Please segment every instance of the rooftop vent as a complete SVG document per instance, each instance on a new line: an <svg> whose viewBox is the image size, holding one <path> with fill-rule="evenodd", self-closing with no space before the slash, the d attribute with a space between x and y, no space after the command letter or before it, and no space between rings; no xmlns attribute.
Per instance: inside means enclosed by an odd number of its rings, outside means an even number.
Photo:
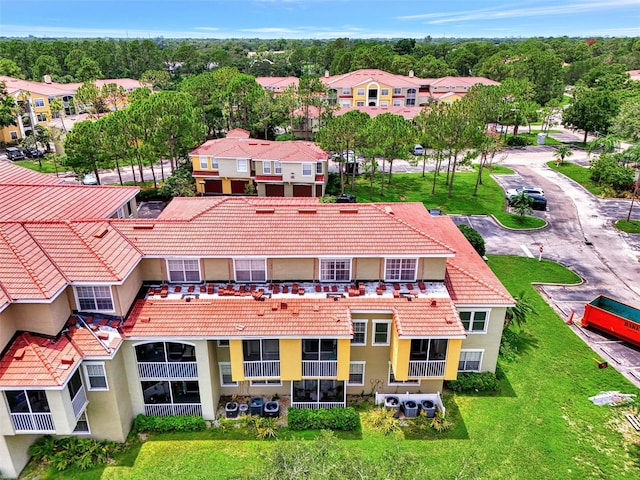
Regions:
<svg viewBox="0 0 640 480"><path fill-rule="evenodd" d="M275 209L273 208L257 208L256 211L257 214L271 214L275 212Z"/></svg>
<svg viewBox="0 0 640 480"><path fill-rule="evenodd" d="M25 353L25 348L21 348L17 350L16 351L14 354L14 359L19 360L20 360L24 357Z"/></svg>
<svg viewBox="0 0 640 480"><path fill-rule="evenodd" d="M94 237L97 238L103 238L106 234L108 232L108 228L106 227L100 227L102 228L98 228L93 234Z"/></svg>
<svg viewBox="0 0 640 480"><path fill-rule="evenodd" d="M142 317L141 320L142 323L149 323L151 319L150 317Z"/></svg>
<svg viewBox="0 0 640 480"><path fill-rule="evenodd" d="M390 206L386 206L385 209L386 214L395 215L395 212L394 212L392 207Z"/></svg>
<svg viewBox="0 0 640 480"><path fill-rule="evenodd" d="M61 358L61 364L64 365L69 365L73 364L74 360L74 357L71 355L66 355Z"/></svg>
<svg viewBox="0 0 640 480"><path fill-rule="evenodd" d="M342 208L338 211L342 214L356 214L358 213L358 209L356 208Z"/></svg>
<svg viewBox="0 0 640 480"><path fill-rule="evenodd" d="M145 223L143 224L134 224L133 227L135 229L140 229L140 230L144 229L149 230L153 229L155 225L152 223Z"/></svg>
<svg viewBox="0 0 640 480"><path fill-rule="evenodd" d="M437 301L434 299L431 300L431 305L432 307L436 307L437 305Z"/></svg>
<svg viewBox="0 0 640 480"><path fill-rule="evenodd" d="M300 214L313 214L317 213L317 209L299 209L298 212Z"/></svg>

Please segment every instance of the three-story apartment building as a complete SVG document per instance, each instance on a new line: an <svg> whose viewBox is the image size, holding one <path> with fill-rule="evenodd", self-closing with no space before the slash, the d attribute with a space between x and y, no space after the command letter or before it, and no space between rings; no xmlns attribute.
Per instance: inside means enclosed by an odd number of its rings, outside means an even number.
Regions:
<svg viewBox="0 0 640 480"><path fill-rule="evenodd" d="M28 459L28 446L41 435L82 435L124 441L135 415L197 414L212 420L218 415L222 395L288 396L294 408L323 408L346 405L348 394L409 392L436 393L460 371L494 371L505 313L515 302L448 217L431 217L422 204L320 204L313 198L208 197L174 199L157 219L118 218L136 189L113 187L70 187L91 196L95 202L86 205L78 192L70 197L54 194L61 185L17 185L0 203L0 472L6 477L16 477ZM17 209L19 194L29 205Z"/></svg>

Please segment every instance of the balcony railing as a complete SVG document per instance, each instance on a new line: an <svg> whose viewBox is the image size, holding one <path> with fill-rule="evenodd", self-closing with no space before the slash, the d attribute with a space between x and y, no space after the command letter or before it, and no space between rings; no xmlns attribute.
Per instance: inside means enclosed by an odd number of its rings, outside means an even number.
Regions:
<svg viewBox="0 0 640 480"><path fill-rule="evenodd" d="M440 377L444 376L446 360L439 360L435 361L409 361L409 369L408 378L414 378Z"/></svg>
<svg viewBox="0 0 640 480"><path fill-rule="evenodd" d="M12 413L11 418L14 430L17 433L55 433L55 427L53 421L52 413Z"/></svg>
<svg viewBox="0 0 640 480"><path fill-rule="evenodd" d="M244 374L245 378L255 378L276 377L280 376L280 360L273 360L271 361L244 361Z"/></svg>
<svg viewBox="0 0 640 480"><path fill-rule="evenodd" d="M144 379L184 378L198 378L197 363L195 362L138 362L138 368L139 378Z"/></svg>
<svg viewBox="0 0 640 480"><path fill-rule="evenodd" d="M202 416L202 408L201 404L159 404L151 405L149 404L144 406L145 408L145 415L152 416L166 416L191 415Z"/></svg>
<svg viewBox="0 0 640 480"><path fill-rule="evenodd" d="M83 385L81 387L72 400L72 406L76 421L77 420L85 408L88 403L86 393Z"/></svg>
<svg viewBox="0 0 640 480"><path fill-rule="evenodd" d="M336 407L342 408L346 407L344 402L292 402L291 405L292 408L307 409L328 409Z"/></svg>
<svg viewBox="0 0 640 480"><path fill-rule="evenodd" d="M314 361L302 360L302 377L311 377L315 378L320 377L337 377L337 366L338 362L333 360L328 361L324 360L312 360Z"/></svg>

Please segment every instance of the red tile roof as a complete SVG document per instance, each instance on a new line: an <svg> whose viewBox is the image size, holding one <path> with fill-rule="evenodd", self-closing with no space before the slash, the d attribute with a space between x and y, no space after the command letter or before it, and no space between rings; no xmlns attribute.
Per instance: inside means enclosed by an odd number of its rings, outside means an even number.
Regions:
<svg viewBox="0 0 640 480"><path fill-rule="evenodd" d="M410 87L417 88L425 82L421 78L393 74L377 69L361 69L344 74L319 78L323 83L329 87L338 88L352 88L359 85L373 81L378 82L393 87Z"/></svg>
<svg viewBox="0 0 640 480"><path fill-rule="evenodd" d="M24 167L20 166L8 161L2 161L0 164L0 184L7 185L56 185L64 183L62 179L53 175L40 173Z"/></svg>
<svg viewBox="0 0 640 480"><path fill-rule="evenodd" d="M124 334L130 338L167 337L220 338L275 337L312 337L323 336L348 338L352 336L351 312L355 310L379 311L393 314L399 334L404 337L421 337L436 336L451 337L464 336L464 330L450 299L440 298L435 301L431 299L348 297L337 300L312 298L267 299L263 301L255 301L249 297L241 298L196 299L189 302L182 300L138 300L124 326Z"/></svg>
<svg viewBox="0 0 640 480"><path fill-rule="evenodd" d="M294 198L287 201L253 197L225 197L223 201L213 202L209 210L201 212L197 218L190 222L159 220L145 223L153 228L140 228L142 222L112 221L113 225L146 255L187 255L217 257L226 257L247 254L269 256L324 256L329 255L374 256L392 255L453 256L455 251L423 230L394 215L392 209L373 204L316 204L310 213L308 201L299 202ZM412 204L414 213L429 217L422 204Z"/></svg>
<svg viewBox="0 0 640 480"><path fill-rule="evenodd" d="M190 155L214 156L220 158L245 158L257 160L266 160L286 162L314 162L328 159L328 153L317 146L314 142L304 141L272 141L249 138L232 135L225 138L209 140L192 151Z"/></svg>

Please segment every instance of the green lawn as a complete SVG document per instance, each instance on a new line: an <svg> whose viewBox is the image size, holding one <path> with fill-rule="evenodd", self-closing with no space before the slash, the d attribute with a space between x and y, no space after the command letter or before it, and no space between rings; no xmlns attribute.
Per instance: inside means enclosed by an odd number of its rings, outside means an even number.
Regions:
<svg viewBox="0 0 640 480"><path fill-rule="evenodd" d="M559 165L554 161L547 162L547 166L570 178L581 185L594 195L599 196L602 192L601 187L596 184L591 180L589 168L584 167L566 160Z"/></svg>
<svg viewBox="0 0 640 480"><path fill-rule="evenodd" d="M640 220L629 220L631 221L623 220L619 220L615 222L616 228L627 233L640 234ZM640 208L640 205L637 207Z"/></svg>
<svg viewBox="0 0 640 480"><path fill-rule="evenodd" d="M45 156L38 161L38 159L27 159L16 161L15 164L41 173L56 173L56 167L58 173L61 173L69 171L66 167L58 163L54 164L52 156Z"/></svg>
<svg viewBox="0 0 640 480"><path fill-rule="evenodd" d="M640 439L623 418L624 407L594 406L587 398L603 390L619 390L625 393L640 393L637 389L612 368L600 370L592 359L594 354L563 322L531 286L532 282L578 283L579 277L556 263L521 257L489 256L489 264L513 295L525 291L537 314L530 319L522 331L516 329L519 360L512 362L501 361L500 366L505 376L500 394L450 395L446 398L448 419L455 423L454 428L439 438L432 434L425 440L415 440L415 435L406 431L398 444L400 449L421 453L434 479L462 478L467 479L637 479L640 473ZM39 478L84 480L103 479L139 479L156 478L188 480L240 478L258 469L261 461L260 454L273 445L270 441L225 440L218 432L155 436L119 459L118 464L86 472L70 471L58 474L49 472ZM374 461L395 445L397 441L366 429L352 439L343 439L350 449Z"/></svg>

